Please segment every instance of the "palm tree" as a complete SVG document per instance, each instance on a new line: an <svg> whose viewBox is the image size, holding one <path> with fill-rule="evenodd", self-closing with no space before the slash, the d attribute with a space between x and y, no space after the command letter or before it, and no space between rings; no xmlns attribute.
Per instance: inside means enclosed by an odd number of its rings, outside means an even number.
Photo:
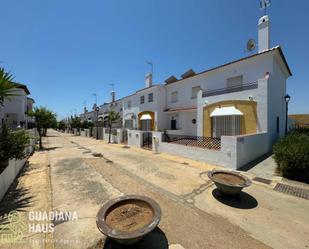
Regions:
<svg viewBox="0 0 309 249"><path fill-rule="evenodd" d="M108 114L107 118L109 129L109 141L108 143L112 142L111 141L111 137L112 127L113 123L117 122L120 118L119 112L118 114L117 112L113 110Z"/></svg>
<svg viewBox="0 0 309 249"><path fill-rule="evenodd" d="M6 72L4 68L0 68L0 105L3 105L4 100L6 99L10 99L10 97L18 95L14 93L15 91L16 86L14 85L12 81L14 77L13 76L13 75L8 72Z"/></svg>

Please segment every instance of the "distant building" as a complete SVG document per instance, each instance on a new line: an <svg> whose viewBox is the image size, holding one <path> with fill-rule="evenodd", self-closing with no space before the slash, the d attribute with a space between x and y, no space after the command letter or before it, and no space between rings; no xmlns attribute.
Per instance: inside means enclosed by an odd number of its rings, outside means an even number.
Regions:
<svg viewBox="0 0 309 249"><path fill-rule="evenodd" d="M30 95L30 91L28 90L27 86L19 83L13 83L16 87L14 90L15 96L10 97L10 99L5 99L2 106L0 106L0 120L1 124L5 124L9 127L13 129L19 128L29 128L33 127L34 123L34 119L29 114L32 110L34 102L35 103L34 99L27 96Z"/></svg>

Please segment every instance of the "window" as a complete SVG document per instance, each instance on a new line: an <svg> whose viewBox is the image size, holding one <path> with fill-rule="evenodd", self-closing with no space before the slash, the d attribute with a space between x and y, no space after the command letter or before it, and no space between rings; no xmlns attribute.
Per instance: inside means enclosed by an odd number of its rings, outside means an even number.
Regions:
<svg viewBox="0 0 309 249"><path fill-rule="evenodd" d="M144 104L145 100L145 96L143 95L144 96L140 96L140 104Z"/></svg>
<svg viewBox="0 0 309 249"><path fill-rule="evenodd" d="M232 115L230 116L218 116L212 117L212 136L215 137L219 138L222 136L231 136L240 135L242 134L241 127L241 116Z"/></svg>
<svg viewBox="0 0 309 249"><path fill-rule="evenodd" d="M240 86L243 84L243 75L238 75L240 76L232 77L227 79L227 88L231 88L235 87Z"/></svg>
<svg viewBox="0 0 309 249"><path fill-rule="evenodd" d="M201 89L200 86L194 86L196 87L192 87L191 93L191 97L192 99L196 99L197 97L197 95L200 89Z"/></svg>
<svg viewBox="0 0 309 249"><path fill-rule="evenodd" d="M148 102L153 102L153 93L149 93L151 94L148 94Z"/></svg>
<svg viewBox="0 0 309 249"><path fill-rule="evenodd" d="M276 128L278 134L279 132L279 117L276 118L277 126L277 130Z"/></svg>
<svg viewBox="0 0 309 249"><path fill-rule="evenodd" d="M130 109L131 107L131 100L128 100L127 103L127 109Z"/></svg>
<svg viewBox="0 0 309 249"><path fill-rule="evenodd" d="M178 102L178 92L176 91L174 92L172 92L171 95L171 102L173 103Z"/></svg>
<svg viewBox="0 0 309 249"><path fill-rule="evenodd" d="M133 129L133 120L131 119L127 120L125 120L125 126L124 124L125 128L129 129Z"/></svg>

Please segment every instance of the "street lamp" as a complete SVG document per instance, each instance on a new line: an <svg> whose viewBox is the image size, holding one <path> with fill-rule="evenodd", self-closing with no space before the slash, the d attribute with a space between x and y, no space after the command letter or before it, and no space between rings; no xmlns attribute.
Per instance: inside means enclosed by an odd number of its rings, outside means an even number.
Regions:
<svg viewBox="0 0 309 249"><path fill-rule="evenodd" d="M285 131L285 135L287 135L288 129L288 104L291 98L287 93L284 97L286 104L286 116Z"/></svg>
<svg viewBox="0 0 309 249"><path fill-rule="evenodd" d="M96 111L95 109L96 113L96 138L98 141L98 119L99 107L96 107Z"/></svg>

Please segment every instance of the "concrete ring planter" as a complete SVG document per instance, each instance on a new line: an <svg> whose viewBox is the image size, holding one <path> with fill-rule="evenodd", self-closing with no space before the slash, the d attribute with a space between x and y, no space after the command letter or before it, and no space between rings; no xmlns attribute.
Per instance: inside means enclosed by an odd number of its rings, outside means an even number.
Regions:
<svg viewBox="0 0 309 249"><path fill-rule="evenodd" d="M208 176L215 184L220 192L220 193L228 195L235 195L239 194L244 187L248 187L252 184L251 180L247 177L242 175L237 172L234 172L222 170L215 170L208 172Z"/></svg>
<svg viewBox="0 0 309 249"><path fill-rule="evenodd" d="M161 215L161 210L159 205L153 200L147 197L143 196L131 195L122 196L106 203L99 211L96 218L96 223L98 228L103 234L121 244L128 245L135 243L142 239L146 235L152 231L156 228L160 221ZM135 229L131 230L129 229L120 229L116 226L120 224L130 218L139 216L141 213L136 212L133 208L129 208L118 213L119 216L124 216L124 219L119 219L116 215L114 220L109 218L109 214L111 216L123 207L124 208L129 205L136 205L136 207L141 206L148 212L149 220L148 224L143 224ZM120 222L113 225L110 224L116 220ZM126 224L126 226L130 226L130 224Z"/></svg>

